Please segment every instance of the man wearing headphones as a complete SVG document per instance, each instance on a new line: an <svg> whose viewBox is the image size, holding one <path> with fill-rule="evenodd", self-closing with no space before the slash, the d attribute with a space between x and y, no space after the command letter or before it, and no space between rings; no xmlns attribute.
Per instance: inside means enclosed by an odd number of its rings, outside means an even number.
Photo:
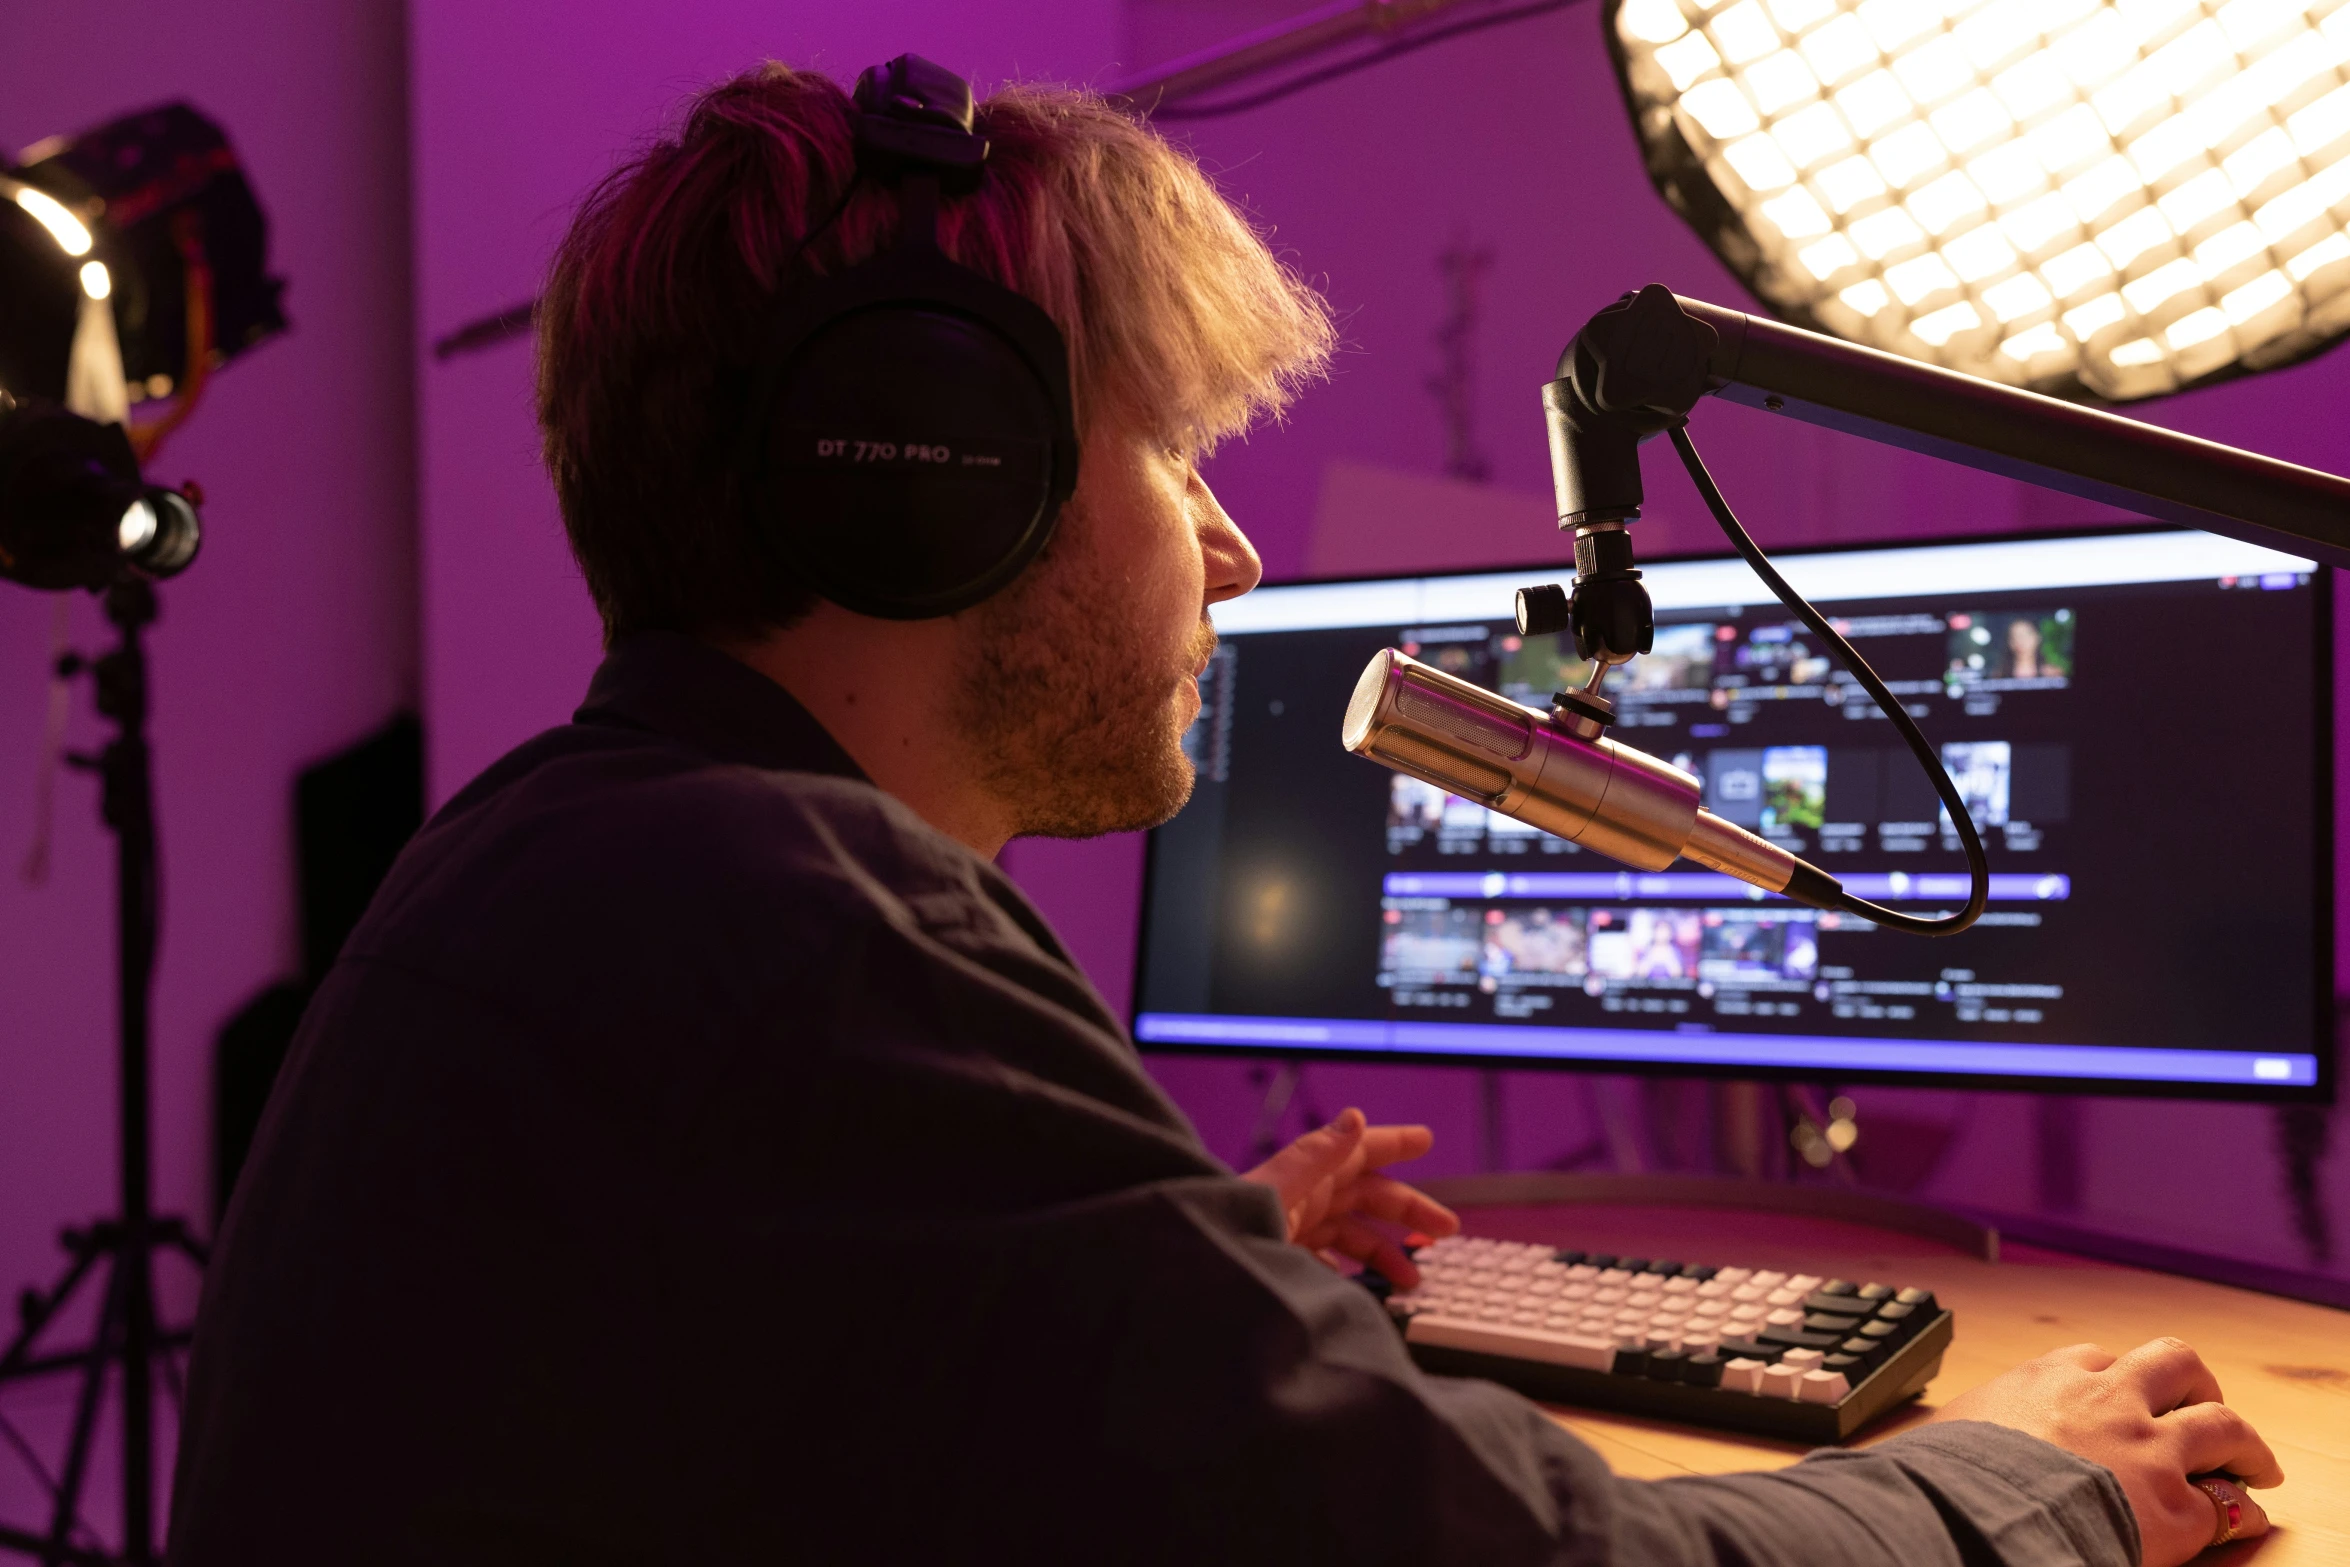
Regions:
<svg viewBox="0 0 2350 1567"><path fill-rule="evenodd" d="M1943 1422L1766 1475L1630 1483L1513 1393L1418 1373L1378 1305L1315 1254L1350 1253L1409 1283L1396 1228L1450 1229L1445 1210L1378 1172L1427 1148L1427 1133L1343 1116L1243 1179L1219 1164L1142 1070L1121 1027L992 859L1012 836L1139 829L1181 807L1210 607L1255 585L1259 561L1198 475L1199 454L1283 402L1329 351L1328 317L1188 161L1087 95L1015 87L976 111L962 82L910 56L866 74L853 101L825 78L769 66L702 95L677 134L620 169L590 198L561 249L540 316L540 414L563 515L610 644L575 720L516 749L449 803L409 848L313 1005L263 1125L208 1278L176 1483L172 1560L186 1566L892 1560L1940 1564L2179 1563L2215 1533L2195 1472L2274 1482L2276 1463L2184 1345L2064 1350L1956 1401Z"/></svg>

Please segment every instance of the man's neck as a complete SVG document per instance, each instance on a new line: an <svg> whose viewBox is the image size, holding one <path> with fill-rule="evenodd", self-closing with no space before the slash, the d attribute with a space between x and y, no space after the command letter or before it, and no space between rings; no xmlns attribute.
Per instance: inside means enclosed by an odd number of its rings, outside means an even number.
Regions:
<svg viewBox="0 0 2350 1567"><path fill-rule="evenodd" d="M911 622L876 621L823 602L794 626L755 639L720 642L722 650L771 679L799 701L879 788L897 798L933 827L992 860L1015 831L1010 810L974 782L980 771L966 755L950 709L953 696L948 684L961 656L957 625L951 619Z"/></svg>

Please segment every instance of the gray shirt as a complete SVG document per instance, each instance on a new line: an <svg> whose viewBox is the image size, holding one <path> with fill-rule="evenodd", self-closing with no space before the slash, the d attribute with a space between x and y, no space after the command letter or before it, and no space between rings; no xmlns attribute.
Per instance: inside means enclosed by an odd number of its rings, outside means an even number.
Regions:
<svg viewBox="0 0 2350 1567"><path fill-rule="evenodd" d="M1941 1425L1762 1475L1628 1482L1527 1402L1495 1386L1423 1375L1370 1295L1287 1242L1276 1201L1210 1156L1036 912L997 870L880 793L780 687L683 637L644 636L612 653L574 722L521 746L444 807L406 852L309 1011L239 1187L205 1286L175 1491L171 1561L183 1566L827 1561L1724 1564L2123 1564L2137 1560L2135 1527L2112 1476L2035 1439L1985 1424Z"/></svg>

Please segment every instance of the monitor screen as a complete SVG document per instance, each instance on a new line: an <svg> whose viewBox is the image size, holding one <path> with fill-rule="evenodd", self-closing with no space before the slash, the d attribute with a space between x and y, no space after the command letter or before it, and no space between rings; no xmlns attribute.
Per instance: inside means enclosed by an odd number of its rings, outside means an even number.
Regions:
<svg viewBox="0 0 2350 1567"><path fill-rule="evenodd" d="M1199 777L1193 800L1151 838L1134 1033L1146 1049L2233 1096L2325 1097L2332 986L2330 580L2313 562L2193 531L2136 531L1786 554L1781 566L1909 705L1971 809L1991 858L1989 911L1964 934L1930 940L1796 905L1685 861L1645 874L1342 750L1340 720L1364 663L1386 646L1538 708L1587 675L1567 636L1520 637L1511 618L1514 589L1558 574L1536 571L1270 586L1214 610L1221 642L1201 682L1202 712L1185 740ZM1968 891L1964 854L1927 775L1868 697L1739 560L1643 563L1657 618L1653 651L1609 676L1618 739L1697 775L1707 808L1817 864L1858 896L1925 915L1957 908Z"/></svg>

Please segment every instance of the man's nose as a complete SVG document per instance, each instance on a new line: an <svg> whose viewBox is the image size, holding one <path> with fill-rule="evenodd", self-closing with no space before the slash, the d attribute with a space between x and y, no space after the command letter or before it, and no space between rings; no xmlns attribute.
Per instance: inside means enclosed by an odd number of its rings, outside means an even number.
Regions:
<svg viewBox="0 0 2350 1567"><path fill-rule="evenodd" d="M1240 596L1258 586L1263 572L1262 561L1252 543L1223 508L1206 482L1195 477L1193 501L1199 521L1206 572L1206 602L1212 604Z"/></svg>

